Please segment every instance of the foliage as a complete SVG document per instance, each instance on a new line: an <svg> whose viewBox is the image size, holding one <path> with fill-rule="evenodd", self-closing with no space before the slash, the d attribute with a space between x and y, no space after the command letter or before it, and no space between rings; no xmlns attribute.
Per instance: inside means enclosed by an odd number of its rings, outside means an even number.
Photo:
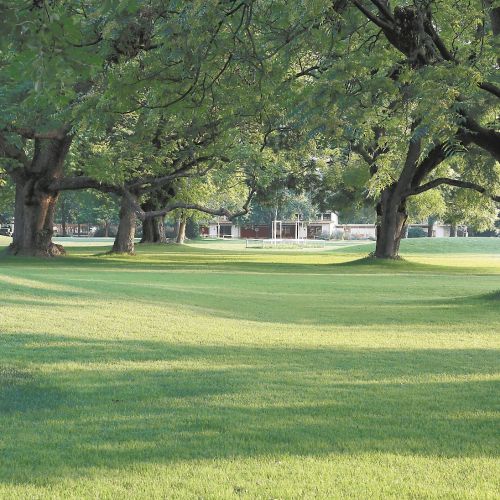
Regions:
<svg viewBox="0 0 500 500"><path fill-rule="evenodd" d="M423 228L417 227L410 227L408 230L407 237L410 238L421 238L426 237L428 236L427 231L426 232Z"/></svg>
<svg viewBox="0 0 500 500"><path fill-rule="evenodd" d="M15 188L8 176L0 173L0 213L6 215L10 217L13 215L13 211L15 192Z"/></svg>

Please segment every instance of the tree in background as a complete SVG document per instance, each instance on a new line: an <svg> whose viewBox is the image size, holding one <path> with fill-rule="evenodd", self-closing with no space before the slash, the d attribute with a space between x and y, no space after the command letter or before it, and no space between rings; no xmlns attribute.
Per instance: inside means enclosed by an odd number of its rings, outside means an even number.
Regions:
<svg viewBox="0 0 500 500"><path fill-rule="evenodd" d="M76 224L80 225L85 223L92 224L97 224L102 230L102 236L108 237L110 234L110 228L112 224L117 222L118 206L116 200L110 196L97 191L83 190L81 191L64 191L60 195L55 216L55 221L61 223L63 237L68 236L67 224Z"/></svg>
<svg viewBox="0 0 500 500"><path fill-rule="evenodd" d="M0 170L0 213L4 219L10 220L13 216L13 209L15 194L15 187L11 181L8 175Z"/></svg>

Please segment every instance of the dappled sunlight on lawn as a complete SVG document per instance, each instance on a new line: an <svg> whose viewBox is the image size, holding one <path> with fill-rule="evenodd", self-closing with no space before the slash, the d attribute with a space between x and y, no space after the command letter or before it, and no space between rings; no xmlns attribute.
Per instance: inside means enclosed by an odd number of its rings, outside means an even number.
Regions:
<svg viewBox="0 0 500 500"><path fill-rule="evenodd" d="M146 488L150 497L173 488L189 497L206 490L209 497L234 496L242 489L257 497L267 483L288 498L296 495L297 481L309 492L321 482L321 492L334 492L354 484L374 496L397 483L407 495L418 495L485 492L493 498L499 465L497 394L500 386L499 267L495 257L466 254L410 254L407 261L385 263L368 260L350 249L308 253L300 252L233 251L230 244L194 244L189 246L141 247L137 257L98 256L99 248L73 247L83 254L48 260L0 258L0 447L0 497L84 497L128 495L122 481L125 473L130 488ZM446 264L460 257L482 269L472 274Z"/></svg>

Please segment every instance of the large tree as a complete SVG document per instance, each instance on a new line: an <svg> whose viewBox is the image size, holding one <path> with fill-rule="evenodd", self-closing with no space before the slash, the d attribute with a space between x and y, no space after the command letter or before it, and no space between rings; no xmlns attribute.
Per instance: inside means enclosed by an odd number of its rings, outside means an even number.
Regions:
<svg viewBox="0 0 500 500"><path fill-rule="evenodd" d="M474 190L498 201L500 142L498 127L498 3L473 0L458 18L454 1L326 0L291 6L278 2L273 3L273 9L256 11L254 18L255 59L263 70L263 78L259 84L264 96L263 114L268 123L267 143L287 129L300 131L301 139L315 138L317 151L311 151L311 158L322 157L328 166L343 160L357 168L362 161L370 178L367 185L370 195L377 198L377 257L390 258L398 255L399 244L408 215L406 206L409 198L445 184ZM328 156L330 150L347 150L347 154ZM450 160L458 154L465 158L461 165ZM333 185L333 194L340 191Z"/></svg>
<svg viewBox="0 0 500 500"><path fill-rule="evenodd" d="M376 257L397 257L400 241L407 218L407 202L409 198L443 185L472 189L498 201L499 180L500 134L495 123L500 93L497 70L499 9L490 2L470 2L458 19L454 2L419 1L414 3L379 0L343 2L343 19L356 20L359 14L366 26L363 33L354 37L352 54L342 62L347 62L345 102L356 107L354 113L346 112L350 127L343 127L352 148L367 164L372 178L372 190L380 193L377 205L378 225ZM458 153L464 158L460 163L449 160Z"/></svg>
<svg viewBox="0 0 500 500"><path fill-rule="evenodd" d="M16 227L11 252L39 255L58 255L63 249L51 242L54 211L59 190L93 187L92 182L83 182L84 173L95 179L112 177L113 165L104 167L105 172L77 172L79 180L67 179L67 157L76 138L86 139L90 147L95 139L88 136L89 122L109 122L109 115L151 111L161 109L176 117L179 111L178 104L189 99L189 107L195 107L205 94L209 93L228 63L224 41L233 32L226 26L238 12L236 2L206 4L202 2L151 1L147 3L112 0L106 2L54 1L12 1L2 2L0 13L2 37L0 41L0 74L2 115L0 119L0 154L8 160L5 167L16 185Z"/></svg>

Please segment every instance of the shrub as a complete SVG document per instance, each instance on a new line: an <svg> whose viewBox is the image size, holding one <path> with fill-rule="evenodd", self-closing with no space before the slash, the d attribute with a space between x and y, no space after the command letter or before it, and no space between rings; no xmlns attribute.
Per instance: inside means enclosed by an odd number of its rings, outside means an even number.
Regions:
<svg viewBox="0 0 500 500"><path fill-rule="evenodd" d="M409 227L407 237L410 238L418 238L427 237L427 230L426 232L423 228L417 227Z"/></svg>

